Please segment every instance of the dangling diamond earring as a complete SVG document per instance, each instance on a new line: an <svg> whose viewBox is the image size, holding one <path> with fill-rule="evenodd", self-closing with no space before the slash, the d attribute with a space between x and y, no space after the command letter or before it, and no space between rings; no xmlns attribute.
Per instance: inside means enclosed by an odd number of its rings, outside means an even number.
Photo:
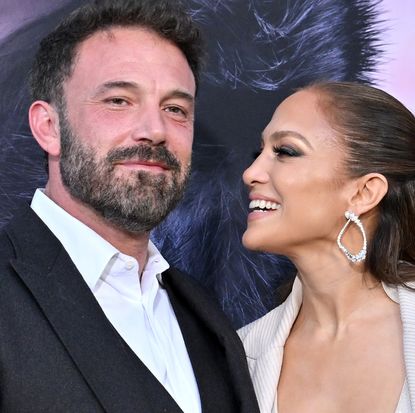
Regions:
<svg viewBox="0 0 415 413"><path fill-rule="evenodd" d="M350 211L346 211L345 214L347 221L341 230L337 238L337 242L338 246L348 259L354 263L364 261L366 257L367 249L367 241L365 232L362 224L358 216L354 214L354 213ZM346 229L351 222L355 224L359 229L362 235L363 239L363 246L361 250L357 254L353 254L342 244L341 239L343 236Z"/></svg>

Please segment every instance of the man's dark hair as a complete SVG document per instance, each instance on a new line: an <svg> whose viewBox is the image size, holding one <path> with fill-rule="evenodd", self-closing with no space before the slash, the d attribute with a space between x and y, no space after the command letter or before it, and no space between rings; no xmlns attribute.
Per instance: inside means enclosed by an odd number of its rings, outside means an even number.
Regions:
<svg viewBox="0 0 415 413"><path fill-rule="evenodd" d="M30 78L31 95L33 100L42 100L60 106L64 105L63 94L63 82L71 76L74 66L79 45L89 37L98 32L108 30L114 27L136 27L145 29L153 32L177 46L184 54L198 84L202 55L202 42L200 32L178 0L96 0L75 10L69 15L46 37L42 40L31 71Z"/></svg>

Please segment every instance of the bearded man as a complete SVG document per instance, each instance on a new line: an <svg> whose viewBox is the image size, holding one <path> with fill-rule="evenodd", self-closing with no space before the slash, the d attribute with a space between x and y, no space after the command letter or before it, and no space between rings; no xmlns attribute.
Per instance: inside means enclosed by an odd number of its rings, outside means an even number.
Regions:
<svg viewBox="0 0 415 413"><path fill-rule="evenodd" d="M222 314L190 279L172 269L149 239L149 232L164 219L181 198L189 175L193 134L195 97L200 67L201 50L200 32L175 0L98 0L74 11L42 41L31 74L32 103L29 110L29 121L33 136L47 155L49 177L46 187L36 191L30 207L24 206L4 229L0 237L0 378L0 411L5 412L85 412L254 413L258 410L240 342Z"/></svg>

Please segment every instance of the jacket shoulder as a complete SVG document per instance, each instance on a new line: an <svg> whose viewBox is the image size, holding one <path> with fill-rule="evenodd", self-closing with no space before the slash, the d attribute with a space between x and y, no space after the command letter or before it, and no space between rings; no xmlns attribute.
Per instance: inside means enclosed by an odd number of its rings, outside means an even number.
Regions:
<svg viewBox="0 0 415 413"><path fill-rule="evenodd" d="M38 267L45 270L47 263L53 262L60 249L60 244L56 238L44 223L30 207L28 204L23 204L16 212L7 224L4 225L0 231L0 274L11 268L11 263L14 259L24 262L30 266Z"/></svg>

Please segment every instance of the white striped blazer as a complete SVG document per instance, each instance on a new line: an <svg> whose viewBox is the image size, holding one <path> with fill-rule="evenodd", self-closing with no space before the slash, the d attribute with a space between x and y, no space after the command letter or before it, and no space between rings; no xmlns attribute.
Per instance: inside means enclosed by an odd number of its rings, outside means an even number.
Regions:
<svg viewBox="0 0 415 413"><path fill-rule="evenodd" d="M276 391L282 365L284 345L301 306L302 298L301 283L298 278L294 282L292 291L284 303L261 318L240 329L238 333L243 343L251 376L258 401L261 413L273 413L274 409L274 402L277 397ZM409 392L409 400L408 412L415 412L415 292L403 287L391 287L383 285L386 292L395 302L399 303L403 329L404 358L406 371L406 379ZM410 283L411 288L415 288L415 283Z"/></svg>

